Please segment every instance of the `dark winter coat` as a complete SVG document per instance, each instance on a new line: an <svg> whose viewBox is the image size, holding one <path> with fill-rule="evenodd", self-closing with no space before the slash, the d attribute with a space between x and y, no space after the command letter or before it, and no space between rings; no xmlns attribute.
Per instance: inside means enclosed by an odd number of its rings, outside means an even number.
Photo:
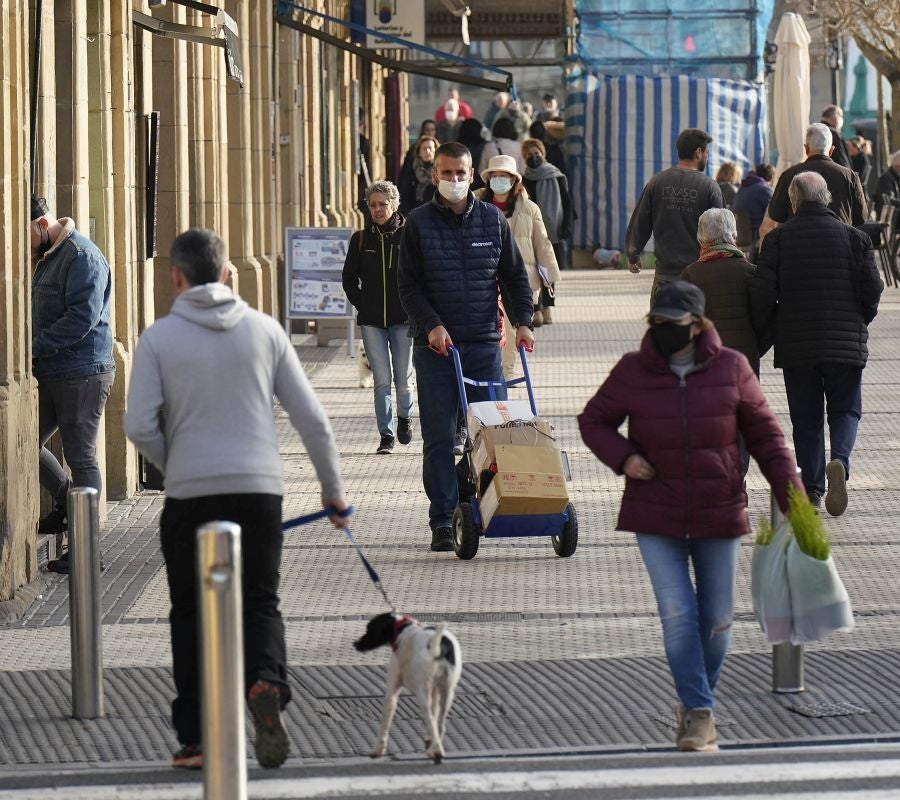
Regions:
<svg viewBox="0 0 900 800"><path fill-rule="evenodd" d="M792 215L788 191L791 182L797 174L810 171L818 173L824 178L832 198L830 207L840 219L849 224L856 225L862 224L868 216L867 204L859 176L848 167L841 166L826 155L811 155L804 161L789 168L782 173L776 185L768 210L771 219L780 223L786 222Z"/></svg>
<svg viewBox="0 0 900 800"><path fill-rule="evenodd" d="M755 275L750 284L752 319L758 338L774 338L776 367L801 367L826 362L864 367L867 359L868 324L876 315L880 295L884 287L875 263L871 240L866 234L844 223L824 204L807 202L801 205L797 216L770 232L763 241Z"/></svg>
<svg viewBox="0 0 900 800"><path fill-rule="evenodd" d="M397 286L397 277L401 236L405 221L399 212L384 229L372 221L363 229L354 233L349 244L342 275L343 287L348 299L358 312L357 318L358 324L384 328L407 322L408 317L401 304Z"/></svg>
<svg viewBox="0 0 900 800"><path fill-rule="evenodd" d="M882 198L886 196L895 198L900 197L900 171L890 167L880 175L877 181L875 189L874 196L876 214L880 220L882 208L884 204Z"/></svg>
<svg viewBox="0 0 900 800"><path fill-rule="evenodd" d="M639 352L628 353L620 360L578 418L582 439L599 458L619 475L628 456L640 453L657 472L650 481L627 479L616 529L684 538L735 538L750 532L738 445L739 432L774 490L781 509L787 508L787 486L792 483L802 492L803 488L796 476L796 466L778 424L745 357L723 346L714 328L696 337L696 370L680 380L654 346L649 331L645 334ZM617 429L628 419L627 436Z"/></svg>
<svg viewBox="0 0 900 800"><path fill-rule="evenodd" d="M832 142L834 149L831 156L835 163L843 167L851 168L851 161L848 148L839 131L830 125L824 120L819 121L828 127L832 136Z"/></svg>
<svg viewBox="0 0 900 800"><path fill-rule="evenodd" d="M754 238L756 238L761 223L773 194L773 189L766 180L754 173L749 173L743 180L734 200L732 208L735 213L742 211L747 213Z"/></svg>
<svg viewBox="0 0 900 800"><path fill-rule="evenodd" d="M522 257L513 239L508 222L495 206L476 199L470 191L466 211L459 216L436 196L428 203L413 210L407 218L401 241L398 284L401 301L408 314L417 344L427 344L427 334L437 326L444 325L454 343L479 342L499 342L498 307L498 288L504 292L504 304L514 326L531 324L533 306L531 290Z"/></svg>
<svg viewBox="0 0 900 800"><path fill-rule="evenodd" d="M740 257L729 257L705 261L697 261L682 272L681 278L701 287L706 299L706 316L713 321L724 345L740 352L746 356L755 374L759 376L760 349L750 316L749 284L756 270L754 265Z"/></svg>

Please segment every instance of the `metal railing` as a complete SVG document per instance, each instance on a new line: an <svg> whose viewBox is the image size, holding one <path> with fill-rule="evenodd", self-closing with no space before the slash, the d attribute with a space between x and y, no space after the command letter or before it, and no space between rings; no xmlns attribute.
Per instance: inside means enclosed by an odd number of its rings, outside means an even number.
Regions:
<svg viewBox="0 0 900 800"><path fill-rule="evenodd" d="M204 524L197 529L197 560L201 630L202 742L204 757L204 799L209 800L247 800L247 779L243 693L244 675L240 527L235 523L215 521Z"/></svg>
<svg viewBox="0 0 900 800"><path fill-rule="evenodd" d="M99 535L98 491L90 487L73 487L68 491L69 551L69 601L72 685L72 716L77 719L92 719L104 716L103 668L102 659L102 630Z"/></svg>
<svg viewBox="0 0 900 800"><path fill-rule="evenodd" d="M795 645L787 642L772 645L772 692L777 693L797 693L805 691L804 680L804 651L802 645ZM784 516L779 507L773 491L770 500L770 516L772 528L775 529L784 522Z"/></svg>

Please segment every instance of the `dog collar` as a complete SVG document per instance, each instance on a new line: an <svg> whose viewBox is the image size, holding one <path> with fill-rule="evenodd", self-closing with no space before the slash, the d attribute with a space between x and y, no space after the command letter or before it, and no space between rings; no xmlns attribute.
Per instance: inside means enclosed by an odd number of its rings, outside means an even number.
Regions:
<svg viewBox="0 0 900 800"><path fill-rule="evenodd" d="M402 631L407 627L413 624L412 618L406 615L395 618L393 626L393 635L391 641L391 647L393 651L397 651L397 646L396 641Z"/></svg>

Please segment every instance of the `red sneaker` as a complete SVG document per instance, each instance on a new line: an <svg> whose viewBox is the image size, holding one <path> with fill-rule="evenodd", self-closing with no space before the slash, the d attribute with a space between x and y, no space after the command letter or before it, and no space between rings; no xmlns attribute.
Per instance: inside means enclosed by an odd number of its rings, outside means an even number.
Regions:
<svg viewBox="0 0 900 800"><path fill-rule="evenodd" d="M200 745L196 744L183 745L173 756L171 763L173 767L189 769L202 769L204 765L204 756Z"/></svg>
<svg viewBox="0 0 900 800"><path fill-rule="evenodd" d="M255 749L257 760L262 768L273 768L280 767L286 759L289 751L289 742L287 732L282 719L279 688L268 681L257 680L249 690L247 700L254 719L256 732Z"/></svg>

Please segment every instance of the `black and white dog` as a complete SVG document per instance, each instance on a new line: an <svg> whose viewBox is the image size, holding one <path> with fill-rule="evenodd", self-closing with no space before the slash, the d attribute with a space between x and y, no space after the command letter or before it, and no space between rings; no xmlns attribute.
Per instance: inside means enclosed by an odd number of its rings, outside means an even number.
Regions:
<svg viewBox="0 0 900 800"><path fill-rule="evenodd" d="M368 622L365 635L353 644L358 651L369 651L389 644L393 652L388 671L387 689L379 732L370 756L376 758L385 754L392 720L402 687L415 694L425 725L425 755L439 764L444 755L443 742L447 717L461 674L462 662L459 642L443 623L427 627L408 616L385 613L375 617Z"/></svg>

